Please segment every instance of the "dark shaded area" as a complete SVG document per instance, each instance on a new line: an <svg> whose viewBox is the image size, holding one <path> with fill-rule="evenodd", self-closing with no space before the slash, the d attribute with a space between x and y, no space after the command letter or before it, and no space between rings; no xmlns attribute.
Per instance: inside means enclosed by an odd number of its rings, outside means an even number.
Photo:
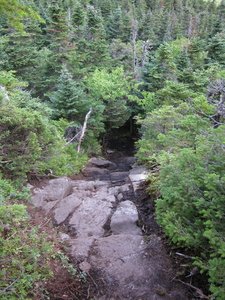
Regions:
<svg viewBox="0 0 225 300"><path fill-rule="evenodd" d="M139 127L136 123L136 121L132 118L130 118L122 127L114 129L104 134L101 138L103 152L107 158L110 156L109 150L122 152L124 155L129 156L133 156L135 153L135 143L139 138L140 137L139 132ZM110 158L113 158L112 154Z"/></svg>

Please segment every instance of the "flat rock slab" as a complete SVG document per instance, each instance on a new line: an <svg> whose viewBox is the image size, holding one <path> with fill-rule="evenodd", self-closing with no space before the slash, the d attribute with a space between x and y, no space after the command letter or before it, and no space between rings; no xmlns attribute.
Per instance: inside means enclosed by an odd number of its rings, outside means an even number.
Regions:
<svg viewBox="0 0 225 300"><path fill-rule="evenodd" d="M56 209L54 211L54 220L56 225L60 225L62 223L66 221L66 220L70 215L72 213L80 206L82 202L81 198L76 196L75 194L72 194L68 196L60 201L59 202Z"/></svg>
<svg viewBox="0 0 225 300"><path fill-rule="evenodd" d="M129 175L129 179L132 184L135 195L141 183L147 179L148 175L146 171L146 167L144 166L136 166L136 167L131 170L130 169Z"/></svg>
<svg viewBox="0 0 225 300"><path fill-rule="evenodd" d="M69 178L65 177L61 177L61 178L50 180L48 185L43 189L37 188L33 189L33 202L34 206L38 207L42 207L46 212L48 212L56 205L58 201L60 201L69 195L72 191L72 182Z"/></svg>
<svg viewBox="0 0 225 300"><path fill-rule="evenodd" d="M93 244L96 238L92 237L79 237L75 239L71 239L69 242L70 248L70 253L77 261L82 262L86 261L88 260L90 251Z"/></svg>
<svg viewBox="0 0 225 300"><path fill-rule="evenodd" d="M138 165L140 166L136 166L130 170L130 175L139 174L141 174L147 171L146 167L142 165Z"/></svg>
<svg viewBox="0 0 225 300"><path fill-rule="evenodd" d="M75 231L77 237L96 236L103 236L105 231L103 227L111 213L111 207L112 207L111 203L106 200L99 198L99 200L92 198L86 198L81 204L77 210L75 211L70 219L68 224L71 229Z"/></svg>
<svg viewBox="0 0 225 300"><path fill-rule="evenodd" d="M111 182L115 184L118 183L118 184L125 183L127 181L129 173L128 171L124 172L112 172L110 175Z"/></svg>
<svg viewBox="0 0 225 300"><path fill-rule="evenodd" d="M111 276L122 284L126 281L127 278L135 274L139 276L143 275L143 271L140 265L137 269L137 262L140 258L144 256L145 247L143 239L141 236L136 236L131 234L115 235L100 238L96 239L92 246L91 253L89 259L92 265L97 268L101 268L107 272L109 277ZM151 275L154 272L151 270Z"/></svg>
<svg viewBox="0 0 225 300"><path fill-rule="evenodd" d="M118 205L116 210L112 216L111 219L110 227L112 232L112 234L123 234L127 232L139 235L143 235L141 229L137 226L138 218L139 220L138 213L136 207L133 202L132 202L128 200L122 202Z"/></svg>
<svg viewBox="0 0 225 300"><path fill-rule="evenodd" d="M166 279L168 271L171 271L167 261L163 259L159 260L156 265L154 261L155 257L151 257L151 253L147 250L146 243L141 236L130 234L122 234L120 235L112 235L112 236L95 239L92 245L89 253L88 262L97 270L102 270L104 279L109 287L111 286L114 293L112 296L116 299L140 299L157 300L162 299L157 293L159 286L161 291L164 290L166 294L163 299L169 300L187 299L180 294L179 290L173 289L169 279ZM160 248L160 240L155 239L155 247ZM174 298L175 292L181 298ZM160 278L164 279L161 285ZM108 300L113 298L104 298ZM173 292L173 296L169 294Z"/></svg>

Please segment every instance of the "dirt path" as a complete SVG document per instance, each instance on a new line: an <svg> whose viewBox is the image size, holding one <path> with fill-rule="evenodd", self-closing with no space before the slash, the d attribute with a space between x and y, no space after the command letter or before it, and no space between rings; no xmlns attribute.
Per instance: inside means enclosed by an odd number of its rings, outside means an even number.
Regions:
<svg viewBox="0 0 225 300"><path fill-rule="evenodd" d="M60 237L68 243L70 254L75 264L91 278L93 284L91 294L95 295L94 299L99 300L119 299L178 300L195 299L188 291L183 284L174 280L177 275L171 259L166 250L160 234L159 228L155 222L150 203L142 204L145 199L141 187L144 181L143 167L134 167L134 158L112 153L109 160L93 158L81 177L63 177L51 180L44 188L34 188L33 205L42 209L46 215L51 216L53 223L64 230ZM146 206L151 214L146 218Z"/></svg>

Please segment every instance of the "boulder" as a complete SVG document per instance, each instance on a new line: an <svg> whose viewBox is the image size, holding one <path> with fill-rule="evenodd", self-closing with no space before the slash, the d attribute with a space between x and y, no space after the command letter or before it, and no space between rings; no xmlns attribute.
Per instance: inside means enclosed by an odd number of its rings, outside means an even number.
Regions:
<svg viewBox="0 0 225 300"><path fill-rule="evenodd" d="M89 273L89 272L91 268L91 266L87 261L83 261L83 262L79 264L80 271L81 270L84 272Z"/></svg>
<svg viewBox="0 0 225 300"><path fill-rule="evenodd" d="M134 193L136 194L136 192L139 187L141 183L142 182L146 180L148 176L146 167L144 166L138 166L130 170L129 174L129 178L133 188Z"/></svg>
<svg viewBox="0 0 225 300"><path fill-rule="evenodd" d="M92 167L88 167L82 171L83 175L87 177L91 177L95 179L108 179L109 177L109 170L105 168Z"/></svg>
<svg viewBox="0 0 225 300"><path fill-rule="evenodd" d="M134 157L121 157L123 158L119 158L117 162L117 169L121 171L128 171L132 168L132 164L133 166L136 160Z"/></svg>
<svg viewBox="0 0 225 300"><path fill-rule="evenodd" d="M95 157L94 157L90 159L89 158L89 163L90 163L95 166L102 168L103 166L104 168L111 167L116 167L114 166L116 165L111 162L107 160Z"/></svg>
<svg viewBox="0 0 225 300"><path fill-rule="evenodd" d="M141 174L146 172L147 170L147 168L145 166L141 165L137 166L136 166L130 170L130 174L132 175L137 174Z"/></svg>

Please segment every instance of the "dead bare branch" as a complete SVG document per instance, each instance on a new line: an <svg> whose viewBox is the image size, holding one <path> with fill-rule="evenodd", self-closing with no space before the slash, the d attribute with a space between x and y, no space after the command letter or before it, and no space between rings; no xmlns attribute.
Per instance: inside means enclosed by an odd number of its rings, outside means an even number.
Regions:
<svg viewBox="0 0 225 300"><path fill-rule="evenodd" d="M176 281L180 282L185 285L195 290L197 293L200 299L205 299L209 300L210 298L208 296L204 295L202 291L198 288L188 283L181 281L183 280L177 279L173 279Z"/></svg>
<svg viewBox="0 0 225 300"><path fill-rule="evenodd" d="M76 135L65 144L65 146L73 142L81 133L81 131L79 131Z"/></svg>
<svg viewBox="0 0 225 300"><path fill-rule="evenodd" d="M12 162L16 160L15 158L14 160L4 161L0 161L0 164L3 164Z"/></svg>
<svg viewBox="0 0 225 300"><path fill-rule="evenodd" d="M92 112L92 108L90 108L89 112L86 114L84 122L82 129L81 135L79 141L77 149L78 154L80 151L81 143L84 137L85 131L86 131L87 123L88 120Z"/></svg>

